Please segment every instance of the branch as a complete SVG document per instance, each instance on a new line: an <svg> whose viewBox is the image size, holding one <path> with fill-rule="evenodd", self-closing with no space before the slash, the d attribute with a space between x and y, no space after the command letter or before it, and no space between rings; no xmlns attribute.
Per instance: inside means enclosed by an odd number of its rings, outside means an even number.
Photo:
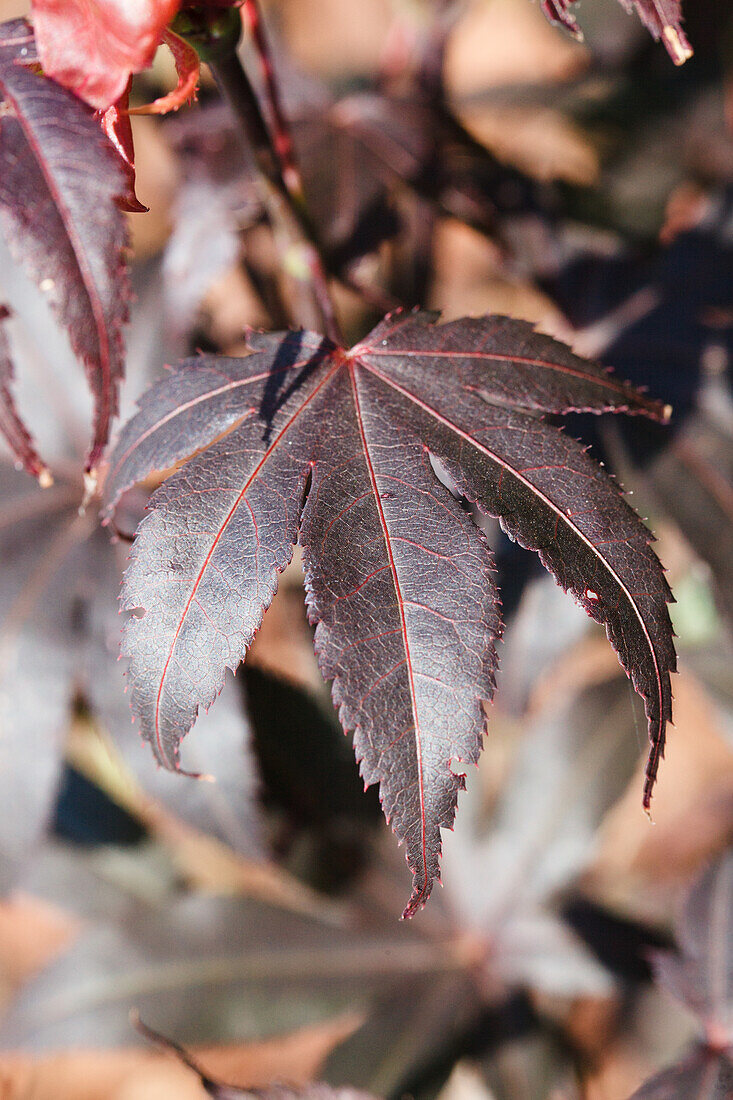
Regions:
<svg viewBox="0 0 733 1100"><path fill-rule="evenodd" d="M274 138L263 115L258 97L236 51L242 28L238 9L229 9L212 17L210 11L203 9L188 9L175 20L174 31L191 42L209 65L221 95L228 102L239 125L243 137L253 154L267 190L271 208L275 207L290 239L296 238L298 249L288 257L287 268L290 274L310 288L325 334L338 345L343 341L328 283L327 270L318 236L308 211L288 127L282 108L268 49L266 85L278 137ZM267 50L262 23L258 21L260 41Z"/></svg>
<svg viewBox="0 0 733 1100"><path fill-rule="evenodd" d="M274 134L274 148L280 160L283 180L294 200L305 207L305 198L300 170L289 124L284 109L275 71L272 53L262 17L259 0L244 0L242 11L247 22L260 63L265 90L272 119Z"/></svg>

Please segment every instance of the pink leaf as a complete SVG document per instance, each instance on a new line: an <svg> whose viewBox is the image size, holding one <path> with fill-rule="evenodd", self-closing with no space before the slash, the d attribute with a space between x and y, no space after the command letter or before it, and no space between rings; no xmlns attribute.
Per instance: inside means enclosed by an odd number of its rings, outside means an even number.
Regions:
<svg viewBox="0 0 733 1100"><path fill-rule="evenodd" d="M150 67L166 26L178 11L180 0L138 0L134 5L125 0L32 0L32 13L39 55L45 73L97 109L106 110L123 95L131 75Z"/></svg>
<svg viewBox="0 0 733 1100"><path fill-rule="evenodd" d="M196 98L200 73L200 65L197 53L190 45L172 31L167 30L162 39L170 49L174 59L178 80L176 88L166 95L145 106L131 109L129 114L162 114L177 110L184 104Z"/></svg>

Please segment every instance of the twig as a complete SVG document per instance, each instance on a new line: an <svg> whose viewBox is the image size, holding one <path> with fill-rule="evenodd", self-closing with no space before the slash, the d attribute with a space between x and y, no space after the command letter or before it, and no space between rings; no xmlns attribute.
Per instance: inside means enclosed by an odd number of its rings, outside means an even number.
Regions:
<svg viewBox="0 0 733 1100"><path fill-rule="evenodd" d="M272 53L262 17L259 0L244 0L242 11L247 22L260 63L265 90L272 119L275 150L280 160L283 180L294 200L305 206L305 197L300 169L298 164L290 126L284 109L275 71Z"/></svg>
<svg viewBox="0 0 733 1100"><path fill-rule="evenodd" d="M237 55L235 42L232 48L209 59L210 67L220 92L229 104L254 155L258 167L271 192L279 199L279 209L287 211L289 236L299 236L299 247L290 265L291 273L310 286L326 335L336 343L344 343L328 284L327 272L317 234L308 213L288 129L281 107L273 70L268 54L268 95L274 96L273 117L280 139L274 140L263 114L257 95Z"/></svg>

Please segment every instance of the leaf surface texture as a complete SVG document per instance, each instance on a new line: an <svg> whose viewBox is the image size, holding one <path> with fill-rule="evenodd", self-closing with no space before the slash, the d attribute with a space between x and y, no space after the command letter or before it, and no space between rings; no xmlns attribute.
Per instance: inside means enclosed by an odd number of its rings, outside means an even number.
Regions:
<svg viewBox="0 0 733 1100"><path fill-rule="evenodd" d="M452 824L465 765L478 760L485 723L482 701L492 697L501 625L490 550L482 532L434 471L438 458L461 493L500 521L511 536L538 552L544 564L606 630L645 704L652 743L644 798L649 801L671 708L670 672L675 664L664 574L649 544L649 534L613 483L570 437L538 418L538 412L623 410L663 417L662 407L525 323L494 316L439 325L432 313L392 314L350 351L312 333L251 334L251 354L243 359L191 359L151 390L120 437L108 481L110 508L131 485L155 471L188 459L155 493L133 548L121 598L130 617L123 641L134 712L162 764L177 769L180 741L244 656L297 540L303 547L309 615L316 626L316 652L346 730L352 731L365 784L379 783L384 812L405 848L415 882L405 916L423 905L439 872L440 830Z"/></svg>

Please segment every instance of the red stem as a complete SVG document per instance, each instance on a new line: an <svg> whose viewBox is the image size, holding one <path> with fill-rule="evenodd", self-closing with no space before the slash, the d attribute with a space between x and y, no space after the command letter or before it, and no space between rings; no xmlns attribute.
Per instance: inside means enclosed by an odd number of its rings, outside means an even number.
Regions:
<svg viewBox="0 0 733 1100"><path fill-rule="evenodd" d="M283 107L279 86L276 78L272 53L262 17L259 0L244 0L242 10L248 25L261 67L264 86L272 121L274 147L280 161L282 177L292 197L301 204L304 200L302 181L289 123Z"/></svg>
<svg viewBox="0 0 733 1100"><path fill-rule="evenodd" d="M281 156L261 111L257 96L236 53L210 62L211 70L222 94L229 102L255 155L260 170L286 205L301 236L303 247L302 259L307 267L309 284L321 317L325 333L335 344L343 344L343 339L328 284L328 274L320 243L305 203L302 188L299 193L292 190L285 175Z"/></svg>

